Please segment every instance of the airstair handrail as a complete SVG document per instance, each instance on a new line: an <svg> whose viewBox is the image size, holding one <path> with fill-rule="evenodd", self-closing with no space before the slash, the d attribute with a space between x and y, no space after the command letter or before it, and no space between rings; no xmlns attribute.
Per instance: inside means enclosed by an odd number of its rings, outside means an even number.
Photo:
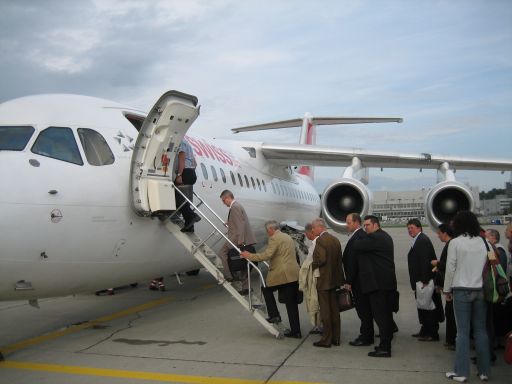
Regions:
<svg viewBox="0 0 512 384"><path fill-rule="evenodd" d="M195 209L214 229L218 233L234 248L240 253L242 252L222 231L189 199L173 182L172 185L173 189L179 192L179 193L188 203L192 205ZM250 272L249 266L251 266L256 270L260 277L261 282L263 287L266 287L265 280L261 271L256 264L251 261L247 259L248 265L247 264L248 271L248 277ZM207 209L212 213L225 225L224 221L201 197L194 192L194 195L200 200L201 204L204 204ZM183 203L170 217L176 214L179 210L185 203ZM249 283L250 285L250 278Z"/></svg>

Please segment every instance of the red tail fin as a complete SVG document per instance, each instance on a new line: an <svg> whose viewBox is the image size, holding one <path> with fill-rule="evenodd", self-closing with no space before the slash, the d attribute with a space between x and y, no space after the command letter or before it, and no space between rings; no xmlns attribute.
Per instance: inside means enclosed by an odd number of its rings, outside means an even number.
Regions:
<svg viewBox="0 0 512 384"><path fill-rule="evenodd" d="M306 113L304 117L302 127L300 140L300 144L312 145L316 144L316 126L312 122L310 114ZM313 167L309 166L301 166L298 172L309 177L313 180L314 178L314 171Z"/></svg>

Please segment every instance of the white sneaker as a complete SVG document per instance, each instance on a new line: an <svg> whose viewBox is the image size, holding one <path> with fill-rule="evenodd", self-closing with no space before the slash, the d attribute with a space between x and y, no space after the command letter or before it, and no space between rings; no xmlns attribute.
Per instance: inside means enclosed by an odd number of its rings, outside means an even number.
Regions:
<svg viewBox="0 0 512 384"><path fill-rule="evenodd" d="M459 376L454 372L446 372L446 377L457 382L467 382L467 378L463 376Z"/></svg>
<svg viewBox="0 0 512 384"><path fill-rule="evenodd" d="M489 380L487 375L483 374L477 374L481 381L487 381Z"/></svg>

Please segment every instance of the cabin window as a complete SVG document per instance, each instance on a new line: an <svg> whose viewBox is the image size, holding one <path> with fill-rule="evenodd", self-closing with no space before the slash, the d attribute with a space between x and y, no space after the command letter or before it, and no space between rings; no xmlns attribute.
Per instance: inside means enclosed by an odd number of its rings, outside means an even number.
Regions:
<svg viewBox="0 0 512 384"><path fill-rule="evenodd" d="M261 191L262 187L261 189L261 185L259 179L258 178L256 179L258 186L259 190Z"/></svg>
<svg viewBox="0 0 512 384"><path fill-rule="evenodd" d="M237 174L240 186L243 187L243 183L241 175L239 173Z"/></svg>
<svg viewBox="0 0 512 384"><path fill-rule="evenodd" d="M223 183L226 183L226 176L224 171L221 167L220 170L221 176Z"/></svg>
<svg viewBox="0 0 512 384"><path fill-rule="evenodd" d="M276 189L274 183L271 183L272 189L274 194L277 194Z"/></svg>
<svg viewBox="0 0 512 384"><path fill-rule="evenodd" d="M236 185L236 181L234 173L231 171L230 170L230 174L232 182L234 186Z"/></svg>
<svg viewBox="0 0 512 384"><path fill-rule="evenodd" d="M206 167L202 162L201 164L200 164L204 179L204 180L208 180L208 173Z"/></svg>
<svg viewBox="0 0 512 384"><path fill-rule="evenodd" d="M108 165L114 163L114 156L104 137L99 133L91 129L83 128L79 128L77 131L86 157L89 164L96 166Z"/></svg>
<svg viewBox="0 0 512 384"><path fill-rule="evenodd" d="M211 169L213 178L216 183L218 180L217 172L216 171L213 165L212 164Z"/></svg>
<svg viewBox="0 0 512 384"><path fill-rule="evenodd" d="M66 127L49 127L40 133L31 149L32 152L40 155L79 165L84 165L75 139L72 130Z"/></svg>
<svg viewBox="0 0 512 384"><path fill-rule="evenodd" d="M256 185L254 180L253 177L250 177L253 188L254 189L256 189Z"/></svg>
<svg viewBox="0 0 512 384"><path fill-rule="evenodd" d="M262 183L264 191L266 192L267 190L264 180L262 180Z"/></svg>
<svg viewBox="0 0 512 384"><path fill-rule="evenodd" d="M30 126L2 126L0 129L0 150L20 151L24 149L31 137L34 131L34 128Z"/></svg>
<svg viewBox="0 0 512 384"><path fill-rule="evenodd" d="M251 188L250 187L248 178L245 174L244 177L246 184L247 188Z"/></svg>

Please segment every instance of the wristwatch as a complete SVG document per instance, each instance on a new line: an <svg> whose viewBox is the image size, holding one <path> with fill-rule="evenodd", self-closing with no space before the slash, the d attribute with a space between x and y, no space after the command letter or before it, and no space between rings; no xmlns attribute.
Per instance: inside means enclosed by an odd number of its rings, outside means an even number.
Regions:
<svg viewBox="0 0 512 384"><path fill-rule="evenodd" d="M177 176L175 177L181 177L181 174L179 173L175 175Z"/></svg>

